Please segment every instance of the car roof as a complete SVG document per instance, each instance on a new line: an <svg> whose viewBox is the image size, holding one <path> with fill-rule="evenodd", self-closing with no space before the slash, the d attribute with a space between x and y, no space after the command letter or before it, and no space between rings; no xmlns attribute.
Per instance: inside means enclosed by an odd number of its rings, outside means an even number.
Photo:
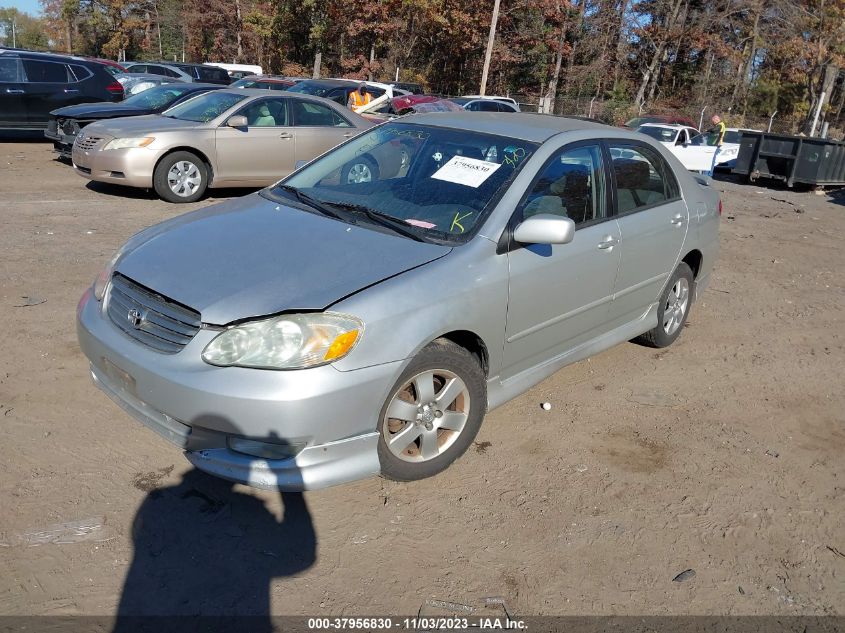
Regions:
<svg viewBox="0 0 845 633"><path fill-rule="evenodd" d="M651 123L644 123L639 126L642 127L652 127L667 128L676 129L687 128L692 127L684 124L676 123L663 123L653 122Z"/></svg>
<svg viewBox="0 0 845 633"><path fill-rule="evenodd" d="M605 131L609 129L617 130L603 124L580 120L543 114L523 113L465 112L446 112L414 114L401 118L403 123L416 123L441 127L456 128L469 131L511 137L533 142L541 143L558 134L564 132L587 130Z"/></svg>
<svg viewBox="0 0 845 633"><path fill-rule="evenodd" d="M332 86L357 86L361 84L366 84L367 82L360 80L336 79L328 78L326 79L305 79L300 83L306 83L319 86L331 87Z"/></svg>
<svg viewBox="0 0 845 633"><path fill-rule="evenodd" d="M65 61L72 60L76 62L82 62L100 65L101 67L104 63L91 58L69 54L50 52L35 51L24 49L5 47L0 47L0 55L6 54L19 55L29 55L41 57L51 61Z"/></svg>

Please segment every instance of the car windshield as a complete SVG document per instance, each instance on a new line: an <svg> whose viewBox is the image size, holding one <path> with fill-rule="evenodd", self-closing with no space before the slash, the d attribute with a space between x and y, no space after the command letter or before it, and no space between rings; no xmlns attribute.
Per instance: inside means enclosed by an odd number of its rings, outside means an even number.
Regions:
<svg viewBox="0 0 845 633"><path fill-rule="evenodd" d="M272 199L310 201L341 212L346 208L355 222L361 213L385 217L426 239L451 243L466 241L481 223L515 175L536 149L536 144L507 137L455 129L395 122L382 125L346 143L306 166L266 193Z"/></svg>
<svg viewBox="0 0 845 633"><path fill-rule="evenodd" d="M169 84L151 88L126 99L124 103L131 106L148 109L160 109L165 107L190 90L191 86L175 84Z"/></svg>
<svg viewBox="0 0 845 633"><path fill-rule="evenodd" d="M213 91L195 97L164 111L163 115L172 118L197 122L209 122L248 96L224 92Z"/></svg>
<svg viewBox="0 0 845 633"><path fill-rule="evenodd" d="M637 131L662 142L672 142L675 140L677 133L677 129L651 126L642 126L637 129Z"/></svg>

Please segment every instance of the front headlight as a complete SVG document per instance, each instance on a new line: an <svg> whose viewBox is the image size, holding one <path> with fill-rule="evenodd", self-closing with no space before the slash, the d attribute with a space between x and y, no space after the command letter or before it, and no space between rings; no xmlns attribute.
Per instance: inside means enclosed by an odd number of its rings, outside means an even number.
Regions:
<svg viewBox="0 0 845 633"><path fill-rule="evenodd" d="M113 150L129 148L136 148L145 147L152 143L155 139L154 137L140 137L136 138L118 138L110 140L103 148L103 150Z"/></svg>
<svg viewBox="0 0 845 633"><path fill-rule="evenodd" d="M93 293L97 301L102 301L115 268L118 259L122 253L124 249L119 249L108 264L100 272L95 279L93 287Z"/></svg>
<svg viewBox="0 0 845 633"><path fill-rule="evenodd" d="M134 95L156 86L156 83L148 81L136 83L129 90L130 94Z"/></svg>
<svg viewBox="0 0 845 633"><path fill-rule="evenodd" d="M353 316L328 312L284 315L260 321L255 321L232 327L213 339L202 353L203 360L210 364L220 366L235 366L268 369L298 369L317 366L340 359L350 352L363 334L364 323Z"/></svg>

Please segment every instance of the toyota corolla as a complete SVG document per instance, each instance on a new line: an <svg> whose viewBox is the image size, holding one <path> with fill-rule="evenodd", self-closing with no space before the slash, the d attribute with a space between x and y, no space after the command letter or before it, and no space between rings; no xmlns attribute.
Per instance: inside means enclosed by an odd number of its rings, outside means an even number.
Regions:
<svg viewBox="0 0 845 633"><path fill-rule="evenodd" d="M135 418L184 450L188 459L203 471L255 486L297 490L323 487L377 474L399 480L412 480L438 474L466 451L490 411L567 365L632 338L657 348L670 345L681 333L693 303L708 282L718 253L719 197L704 177L691 175L660 143L629 132L584 121L537 115L460 112L414 115L383 125L347 142L264 191L175 218L136 234L118 252L78 303L78 335L96 384ZM342 177L363 161L395 168L372 171L367 180Z"/></svg>

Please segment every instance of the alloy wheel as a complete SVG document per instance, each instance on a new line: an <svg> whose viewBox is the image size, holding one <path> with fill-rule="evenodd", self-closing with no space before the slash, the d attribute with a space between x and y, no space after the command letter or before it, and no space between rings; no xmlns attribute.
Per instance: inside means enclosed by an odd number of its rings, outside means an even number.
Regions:
<svg viewBox="0 0 845 633"><path fill-rule="evenodd" d="M673 286L667 298L666 304L664 308L663 327L666 334L670 336L674 334L681 326L686 316L687 309L689 302L689 285L688 280L684 277L679 277Z"/></svg>
<svg viewBox="0 0 845 633"><path fill-rule="evenodd" d="M401 460L409 462L426 462L438 457L451 447L463 431L469 416L471 403L469 391L464 381L451 371L435 369L422 372L412 377L401 386L392 397L385 413L382 428L383 439L391 453Z"/></svg>

